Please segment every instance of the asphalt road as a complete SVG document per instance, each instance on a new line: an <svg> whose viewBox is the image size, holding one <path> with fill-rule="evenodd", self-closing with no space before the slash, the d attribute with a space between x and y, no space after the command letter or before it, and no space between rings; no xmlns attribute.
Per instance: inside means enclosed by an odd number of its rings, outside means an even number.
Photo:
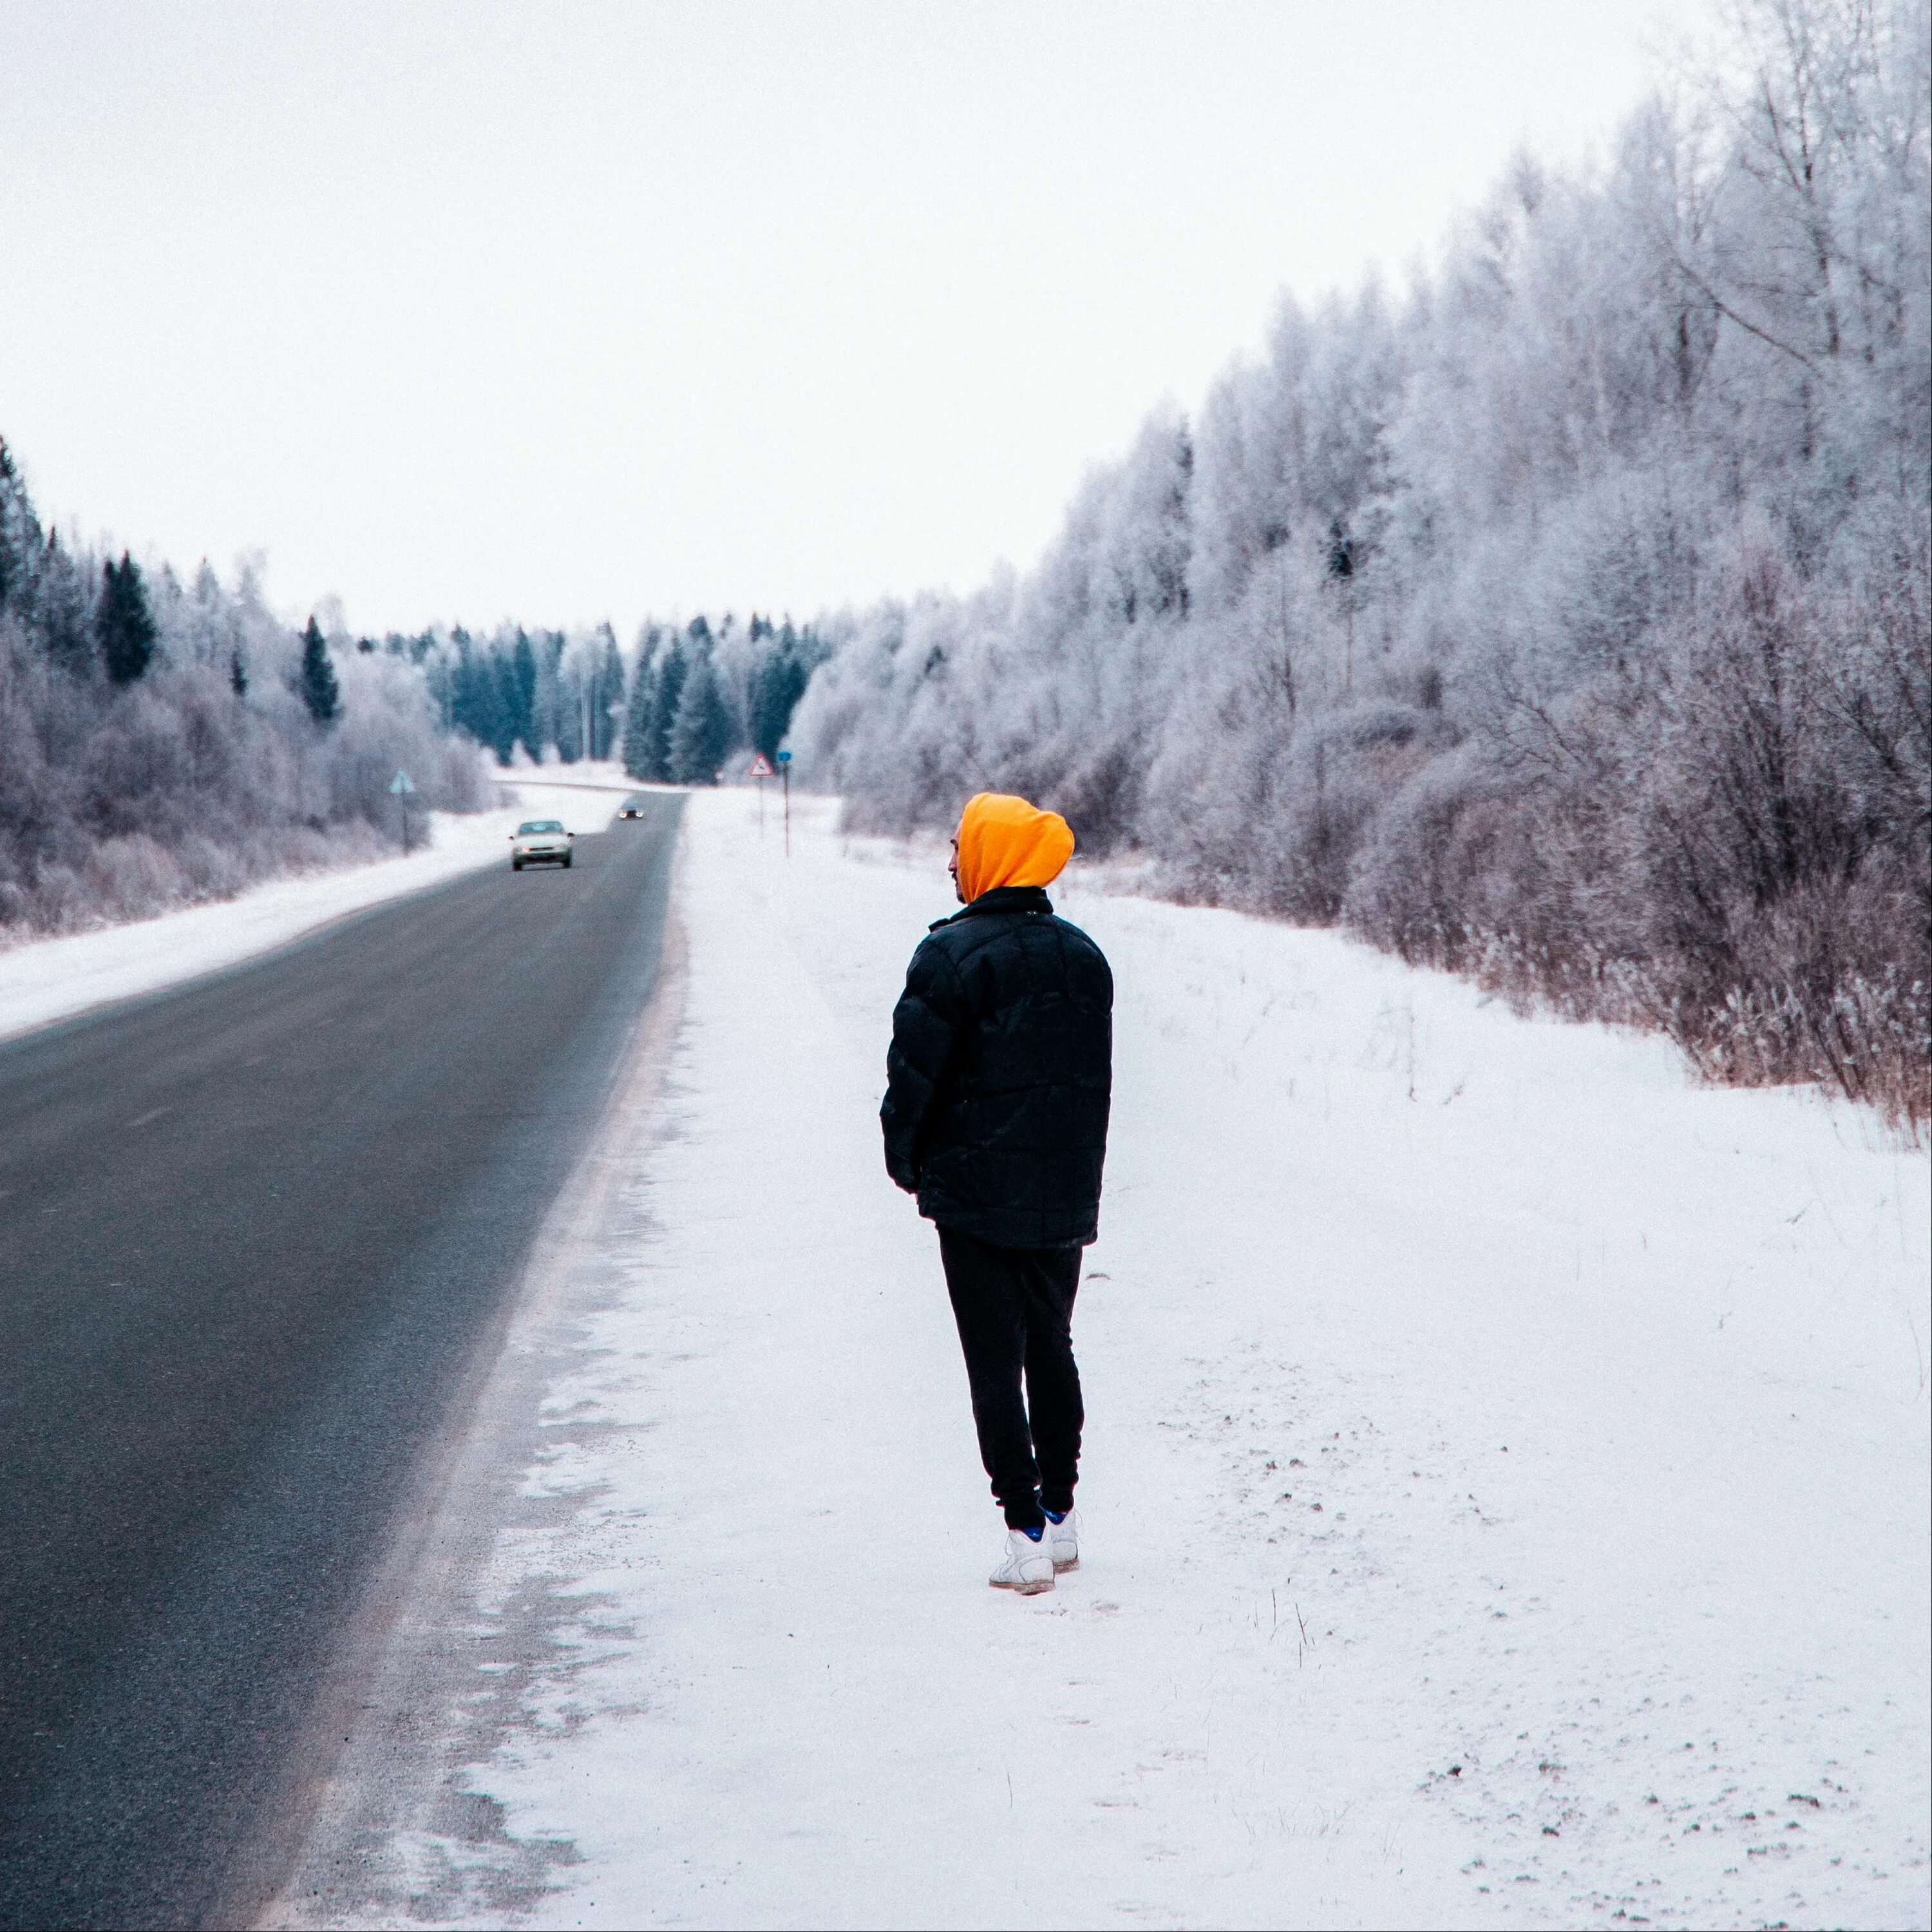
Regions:
<svg viewBox="0 0 1932 1932"><path fill-rule="evenodd" d="M0 1925L193 1926L246 1910L254 1856L332 1660L418 1466L491 1340L535 1234L608 1096L616 1058L656 984L677 800L660 796L650 818L579 838L572 870L494 868L362 916L265 960L0 1046Z"/></svg>

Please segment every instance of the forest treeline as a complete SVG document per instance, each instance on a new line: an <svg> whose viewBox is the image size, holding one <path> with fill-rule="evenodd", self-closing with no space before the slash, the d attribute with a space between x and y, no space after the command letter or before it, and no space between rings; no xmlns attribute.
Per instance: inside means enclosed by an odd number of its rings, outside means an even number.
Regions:
<svg viewBox="0 0 1932 1932"><path fill-rule="evenodd" d="M578 634L506 625L484 636L460 627L363 641L361 647L403 657L421 668L446 728L465 733L507 767L515 762L617 759L630 776L645 781L706 785L716 783L735 754L756 750L775 756L813 670L830 652L814 628L753 614L745 623L728 612L716 620L701 614L682 624L646 620L627 664L608 624Z"/></svg>
<svg viewBox="0 0 1932 1932"><path fill-rule="evenodd" d="M622 755L626 772L640 779L689 784L714 783L732 753L746 749L775 758L813 672L829 654L829 647L810 625L796 628L788 617L781 624L755 614L742 627L728 613L716 631L702 614L683 627L647 623L640 633L635 668L622 724Z"/></svg>
<svg viewBox="0 0 1932 1932"><path fill-rule="evenodd" d="M447 730L421 669L394 655L330 640L313 617L298 632L271 615L248 569L226 586L205 562L187 585L171 571L68 545L40 523L12 454L0 441L0 940L146 916L174 905L230 895L255 880L386 854L402 835L390 782L406 769L424 806L458 812L482 806L488 791L473 745Z"/></svg>
<svg viewBox="0 0 1932 1932"><path fill-rule="evenodd" d="M814 630L754 614L744 624L728 612L715 622L702 614L681 626L648 620L641 626L628 664L608 624L576 633L506 624L485 634L460 626L357 640L356 650L404 659L419 670L444 729L466 734L502 765L616 758L637 778L686 784L712 784L734 752L754 748L775 754L813 669L828 653Z"/></svg>
<svg viewBox="0 0 1932 1932"><path fill-rule="evenodd" d="M0 440L0 941L134 918L234 892L269 876L380 856L401 842L404 828L390 785L398 770L410 774L418 807L465 812L494 802L484 752L500 766L620 758L638 778L710 784L734 753L754 747L774 754L824 646L812 629L758 616L644 625L628 664L609 625L573 632L506 624L487 634L455 626L359 638L313 615L298 632L268 612L250 567L226 586L205 562L186 586L171 568L72 546L42 525L12 454Z"/></svg>
<svg viewBox="0 0 1932 1932"><path fill-rule="evenodd" d="M1261 354L1228 366L1194 419L1158 409L1124 460L1091 473L1042 561L964 596L928 595L842 620L793 725L800 775L844 794L848 823L892 831L946 824L972 790L1018 790L1064 810L1088 853L1142 850L1172 894L1348 928L1408 958L1473 972L1520 1002L1666 1030L1711 1077L1747 1084L1820 1080L1922 1123L1932 1055L1932 679L1928 674L1928 504L1932 454L1928 11L1924 0L1744 0L1729 47L1631 117L1600 164L1564 172L1523 156L1400 294L1374 280L1311 308L1284 300Z"/></svg>

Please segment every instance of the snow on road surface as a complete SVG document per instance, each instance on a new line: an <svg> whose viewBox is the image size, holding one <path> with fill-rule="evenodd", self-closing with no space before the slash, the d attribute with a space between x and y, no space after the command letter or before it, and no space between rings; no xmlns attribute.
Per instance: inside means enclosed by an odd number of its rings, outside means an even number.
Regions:
<svg viewBox="0 0 1932 1932"><path fill-rule="evenodd" d="M574 766L498 774L504 803L476 814L429 814L428 842L412 855L274 880L226 899L125 924L0 949L0 1038L33 1029L111 1001L142 994L272 952L338 919L506 859L508 834L528 815L559 816L574 830L602 830L610 821L628 782L616 765L584 764Z"/></svg>
<svg viewBox="0 0 1932 1932"><path fill-rule="evenodd" d="M1918 1925L1928 1921L1928 1162L1856 1112L1803 1094L1696 1090L1664 1043L1516 1017L1460 981L1412 970L1335 936L1070 886L1059 903L1105 946L1118 976L1117 1102L1100 1242L1090 1253L1075 1328L1089 1404L1083 1568L1029 1600L986 1587L1000 1529L980 1470L934 1237L883 1175L875 1118L888 1017L912 946L947 904L940 853L838 838L821 804L797 805L792 859L736 791L692 798L678 881L683 1008L660 1096L628 1108L584 1263L604 1285L555 1344L514 1502L473 1604L434 1806L387 1847L388 1888L338 1917L584 1925Z"/></svg>

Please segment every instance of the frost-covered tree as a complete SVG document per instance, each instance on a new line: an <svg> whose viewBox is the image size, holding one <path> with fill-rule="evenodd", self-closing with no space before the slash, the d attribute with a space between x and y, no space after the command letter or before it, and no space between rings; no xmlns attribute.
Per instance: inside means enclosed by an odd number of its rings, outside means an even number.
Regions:
<svg viewBox="0 0 1932 1932"><path fill-rule="evenodd" d="M0 439L0 610L22 601L29 592L40 550L42 535L24 483L4 439Z"/></svg>
<svg viewBox="0 0 1932 1932"><path fill-rule="evenodd" d="M618 729L619 712L626 696L626 681L622 658L611 627L607 623L599 626L584 678L587 756L601 760L612 756Z"/></svg>
<svg viewBox="0 0 1932 1932"><path fill-rule="evenodd" d="M1160 857L1172 890L1300 918L1338 919L1410 955L1480 970L1523 997L1670 1026L1694 1054L1740 1078L1820 1073L1851 1088L1885 1064L1893 1105L1922 1112L1932 1049L1925 784L1905 781L1931 716L1922 694L1932 554L1932 167L1927 142L1932 39L1925 0L1738 0L1730 40L1676 94L1642 104L1600 163L1566 172L1520 154L1409 285L1280 306L1262 354L1229 366L1191 424L1163 406L1120 460L1090 475L1036 566L974 594L889 603L844 623L790 724L802 776L843 792L851 822L884 829L946 822L973 789L1034 791L1066 812L1088 850L1130 841Z"/></svg>
<svg viewBox="0 0 1932 1932"><path fill-rule="evenodd" d="M671 776L672 734L691 660L684 638L674 632L665 641L653 663L652 698L652 736L649 755L655 776L668 780Z"/></svg>
<svg viewBox="0 0 1932 1932"><path fill-rule="evenodd" d="M230 587L204 568L186 588L164 562L138 566L128 552L106 558L44 532L10 454L0 478L0 540L6 548L7 591L0 604L0 944L22 934L70 931L215 897L288 870L380 855L397 836L386 783L402 764L437 809L471 809L484 802L474 746L446 730L422 670L404 659L354 652L337 668L340 716L327 734L317 733L302 693L303 640L266 609L255 566L245 563Z"/></svg>
<svg viewBox="0 0 1932 1932"><path fill-rule="evenodd" d="M733 745L733 724L710 650L699 644L682 682L669 736L668 757L668 776L675 783L712 784Z"/></svg>
<svg viewBox="0 0 1932 1932"><path fill-rule="evenodd" d="M796 628L788 616L782 626L754 618L752 634L759 649L751 670L745 702L742 738L769 760L775 759L790 730L792 717L808 685L813 670L828 655L826 647L810 626Z"/></svg>
<svg viewBox="0 0 1932 1932"><path fill-rule="evenodd" d="M40 639L46 658L74 677L85 679L96 674L98 661L92 618L99 572L92 558L71 556L56 533L50 531L31 573L30 626Z"/></svg>
<svg viewBox="0 0 1932 1932"><path fill-rule="evenodd" d="M660 691L657 654L660 636L656 626L647 626L640 634L624 712L621 755L624 770L629 776L642 780L661 780L664 776L662 761L662 735L658 725L657 706Z"/></svg>
<svg viewBox="0 0 1932 1932"><path fill-rule="evenodd" d="M512 734L532 758L539 758L544 740L539 728L537 701L539 678L536 650L523 627L518 626L513 645L505 664L504 700Z"/></svg>

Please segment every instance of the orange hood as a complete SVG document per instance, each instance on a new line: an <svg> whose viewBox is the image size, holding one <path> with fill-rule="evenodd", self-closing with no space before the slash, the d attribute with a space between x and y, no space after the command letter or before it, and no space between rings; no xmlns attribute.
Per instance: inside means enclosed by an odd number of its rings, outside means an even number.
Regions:
<svg viewBox="0 0 1932 1932"><path fill-rule="evenodd" d="M1021 798L1003 794L980 794L970 800L964 808L958 830L958 878L962 898L969 904L988 892L1003 886L1044 886L1058 877L1075 849L1075 836L1063 818L1041 810Z"/></svg>

